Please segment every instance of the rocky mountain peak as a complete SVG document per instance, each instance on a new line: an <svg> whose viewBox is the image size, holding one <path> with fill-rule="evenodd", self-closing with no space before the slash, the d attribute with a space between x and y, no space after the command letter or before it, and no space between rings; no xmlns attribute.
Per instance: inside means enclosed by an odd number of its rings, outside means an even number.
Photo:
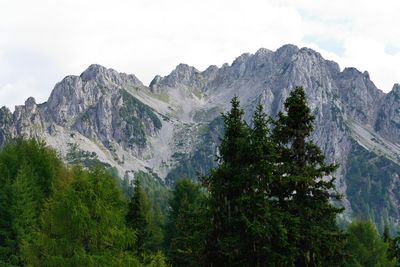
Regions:
<svg viewBox="0 0 400 267"><path fill-rule="evenodd" d="M290 57L297 53L299 50L299 48L295 45L290 44L286 44L276 50L275 54L279 57Z"/></svg>
<svg viewBox="0 0 400 267"><path fill-rule="evenodd" d="M274 117L280 109L293 86L304 86L308 101L315 117L315 131L312 138L323 150L329 162L337 162L341 166L337 173L339 190L350 202L345 203L349 208L356 191L362 193L354 179L360 180L360 184L369 184L365 177L355 177L352 170L361 166L367 176L369 169L387 169L388 164L369 168L377 161L369 158L380 157L388 159L395 164L400 163L400 84L395 84L390 94L385 94L374 85L366 71L361 72L355 68L345 68L342 72L336 62L325 60L317 51L288 44L274 51L262 48L253 54L245 53L234 60L232 64L225 63L221 68L212 65L202 72L186 64L179 64L167 77L155 76L149 86L154 94L148 92L146 87L134 76L109 69L97 64L90 65L80 76L68 76L56 85L48 101L38 106L33 98L26 99L25 105L17 106L13 115L7 108L0 108L0 145L4 144L7 136L39 136L66 156L71 154L72 143L78 149L75 154L86 156L85 160L95 157L123 172L127 171L150 170L171 183L178 177L206 171L213 166L222 127L218 114L229 109L229 102L234 95L238 96L245 111L245 120L250 121L256 104L263 104L267 113ZM400 203L399 189L391 184L392 167L387 174L388 185L383 184L379 194L386 198L395 195L393 203ZM376 206L377 202L371 201L371 208L381 219L382 207ZM389 216L400 221L400 213L391 211ZM373 183L381 181L380 173L377 177ZM353 210L358 211L359 207L355 206Z"/></svg>
<svg viewBox="0 0 400 267"><path fill-rule="evenodd" d="M174 71L173 70L169 76L170 78L171 76L170 82L173 83L176 81L189 81L191 77L194 73L199 73L199 71L195 68L186 64L182 64L182 63L178 65L177 65Z"/></svg>
<svg viewBox="0 0 400 267"><path fill-rule="evenodd" d="M396 83L393 85L391 92L390 90L391 95L392 94L399 95L400 97L400 84Z"/></svg>
<svg viewBox="0 0 400 267"><path fill-rule="evenodd" d="M83 81L93 80L102 76L107 76L108 69L98 64L91 64L86 70L82 72L80 76Z"/></svg>
<svg viewBox="0 0 400 267"><path fill-rule="evenodd" d="M241 55L234 60L232 64L232 67L239 65L240 65L247 62L251 57L252 55L249 53L245 53Z"/></svg>
<svg viewBox="0 0 400 267"><path fill-rule="evenodd" d="M343 77L351 77L349 78L354 77L360 75L361 73L357 68L351 67L347 67L341 72L343 73L341 73Z"/></svg>
<svg viewBox="0 0 400 267"><path fill-rule="evenodd" d="M168 75L164 77L157 76L151 81L150 87L153 91L157 91L157 88L165 86L168 87L179 87L180 85L187 86L194 85L192 84L198 82L198 75L201 73L195 68L186 64L182 64L177 65L175 69Z"/></svg>
<svg viewBox="0 0 400 267"><path fill-rule="evenodd" d="M94 81L106 85L109 83L113 83L117 85L124 85L128 84L133 85L139 87L143 86L142 82L133 74L128 75L124 73L120 73L112 69L108 69L100 65L96 64L91 64L80 76L83 82Z"/></svg>
<svg viewBox="0 0 400 267"><path fill-rule="evenodd" d="M27 110L31 110L36 106L36 102L35 98L31 97L29 97L25 102L25 106Z"/></svg>
<svg viewBox="0 0 400 267"><path fill-rule="evenodd" d="M173 73L182 74L194 71L196 71L198 70L193 67L186 64L181 63L177 65L174 71L171 72Z"/></svg>
<svg viewBox="0 0 400 267"><path fill-rule="evenodd" d="M152 80L149 85L149 88L154 92L155 92L157 88L157 84L162 80L162 77L160 75L156 75Z"/></svg>
<svg viewBox="0 0 400 267"><path fill-rule="evenodd" d="M255 56L258 57L265 57L263 56L269 55L273 53L274 52L270 50L265 48L260 48L260 49L256 51Z"/></svg>

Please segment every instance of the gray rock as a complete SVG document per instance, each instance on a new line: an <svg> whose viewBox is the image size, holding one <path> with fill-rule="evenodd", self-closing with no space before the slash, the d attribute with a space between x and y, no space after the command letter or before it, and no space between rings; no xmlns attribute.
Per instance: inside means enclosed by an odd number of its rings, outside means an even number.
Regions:
<svg viewBox="0 0 400 267"><path fill-rule="evenodd" d="M274 117L282 108L283 103L293 86L303 86L315 117L315 130L312 138L323 150L328 161L339 163L340 167L336 173L338 190L343 193L347 216L351 215L351 204L347 199L347 182L348 158L356 142L362 147L388 159L395 164L400 164L400 86L396 84L390 93L386 94L379 90L370 79L368 72L362 73L354 68L346 68L341 72L338 63L324 59L317 51L292 45L285 45L274 52L263 48L252 54L243 54L234 60L232 64L225 64L220 68L212 65L203 71L181 63L167 77L156 76L147 88L136 77L97 65L91 65L79 76L67 76L55 86L47 102L38 105L33 98L29 98L23 106L17 106L12 115L7 108L0 109L0 146L10 137L23 136L43 138L65 156L71 143L77 144L80 148L97 154L100 160L116 167L121 173L150 169L163 178L177 170L187 170L192 158L197 160L198 171L204 171L197 159L205 147L210 149L208 159L204 166L211 166L210 157L214 156L218 138L204 133L204 129L220 129L219 125L209 126L223 112L229 108L231 98L237 94L245 111L245 119L250 123L256 105L262 103L267 113ZM393 192L387 195L393 203L400 203L400 198ZM399 174L395 173L391 176L398 180Z"/></svg>

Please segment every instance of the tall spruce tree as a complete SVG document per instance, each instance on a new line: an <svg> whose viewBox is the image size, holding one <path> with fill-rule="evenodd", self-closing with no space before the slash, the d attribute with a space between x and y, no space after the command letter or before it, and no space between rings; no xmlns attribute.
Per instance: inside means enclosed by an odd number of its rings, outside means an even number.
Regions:
<svg viewBox="0 0 400 267"><path fill-rule="evenodd" d="M247 235L242 244L243 255L246 257L246 265L251 266L287 266L291 261L291 255L287 245L287 240L286 229L284 229L284 222L286 218L285 212L281 209L277 200L272 194L271 188L274 183L276 178L275 174L277 154L276 151L276 146L272 139L269 126L270 120L263 111L262 105L258 105L253 116L253 126L251 130L249 141L250 145L249 165L246 177L247 183L244 189L241 198L241 204L242 208L241 213L242 217L246 223L246 229Z"/></svg>
<svg viewBox="0 0 400 267"><path fill-rule="evenodd" d="M280 206L287 211L291 218L287 225L289 242L291 249L295 254L294 266L339 266L342 259L343 235L336 225L336 217L343 210L333 205L329 200L339 200L340 196L335 190L334 179L331 175L336 170L337 166L333 164L327 164L321 150L310 139L313 128L314 117L307 104L304 90L300 87L296 87L290 93L284 104L285 113L279 112L272 135L278 146L277 174L279 177L273 189L273 193L279 200Z"/></svg>
<svg viewBox="0 0 400 267"><path fill-rule="evenodd" d="M180 179L176 184L173 190L173 195L170 201L170 205L171 209L169 215L166 227L166 242L168 255L173 266L202 266L204 246L204 240L208 225L204 207L205 196L199 185L195 184L188 179Z"/></svg>
<svg viewBox="0 0 400 267"><path fill-rule="evenodd" d="M238 98L234 97L231 102L232 106L231 110L227 114L223 114L225 133L219 148L219 166L215 169L211 170L209 175L203 178L203 184L209 189L209 204L211 216L211 229L207 239L206 252L206 265L215 266L240 266L244 259L241 254L240 248L245 232L245 225L240 213L240 199L247 182L246 174L249 163L249 145L248 141L250 132L248 127L243 120L243 111L240 107Z"/></svg>
<svg viewBox="0 0 400 267"><path fill-rule="evenodd" d="M225 134L221 141L220 149L219 166L210 172L209 176L204 177L203 181L210 193L209 198L209 205L211 217L211 230L208 235L206 250L206 264L213 266L288 266L291 262L291 257L288 253L287 231L284 227L285 215L286 211L281 209L277 200L272 194L272 185L275 181L276 157L275 144L270 136L269 121L261 106L257 106L253 119L253 125L251 129L243 120L243 111L240 107L238 99L234 97L231 102L232 106L230 112L223 115L225 126Z"/></svg>
<svg viewBox="0 0 400 267"><path fill-rule="evenodd" d="M134 183L133 195L128 205L128 212L126 216L126 222L128 226L135 231L136 235L136 240L134 248L135 253L142 261L150 253L149 248L151 240L152 231L151 230L152 209L151 204L145 191L142 187L138 178Z"/></svg>

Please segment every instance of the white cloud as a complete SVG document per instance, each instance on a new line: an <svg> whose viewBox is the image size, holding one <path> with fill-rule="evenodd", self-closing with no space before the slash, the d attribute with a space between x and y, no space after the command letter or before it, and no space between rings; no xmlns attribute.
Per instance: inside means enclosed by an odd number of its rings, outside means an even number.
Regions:
<svg viewBox="0 0 400 267"><path fill-rule="evenodd" d="M400 81L400 69L398 65L400 61L400 35L398 31L400 24L398 17L398 12L400 9L400 2L393 0L376 1L354 0L350 1L346 0L329 1L325 0L318 1L304 0L300 1L288 0L279 1L280 5L289 6L295 6L302 16L306 34L315 38L331 40L341 44L343 49L343 54L330 54L326 52L323 46L319 46L314 42L307 42L306 45L314 45L323 55L340 63L341 67L352 66L356 67L362 71L367 70L370 74L371 78L379 88L387 92L392 88L393 84Z"/></svg>
<svg viewBox="0 0 400 267"><path fill-rule="evenodd" d="M133 73L146 84L157 74L166 75L178 64L184 62L204 70L208 65L228 63L243 52L254 52L261 47L275 49L286 43L310 46L319 51L326 57L336 60L343 66L351 65L369 71L376 84L387 91L396 80L400 82L400 70L396 67L400 54L392 51L390 56L384 52L386 46L400 43L400 36L396 34L398 25L395 11L399 4L393 1L386 4L367 1L317 1L305 0L297 1L227 0L213 1L175 0L167 1L157 0L135 1L122 0L108 1L104 0L90 1L15 0L2 2L0 8L0 33L4 38L0 38L0 104L12 107L32 95L40 102L46 100L54 84L68 74L80 74L89 64L98 63L124 72ZM333 40L344 47L343 54L337 55L316 41L321 40Z"/></svg>

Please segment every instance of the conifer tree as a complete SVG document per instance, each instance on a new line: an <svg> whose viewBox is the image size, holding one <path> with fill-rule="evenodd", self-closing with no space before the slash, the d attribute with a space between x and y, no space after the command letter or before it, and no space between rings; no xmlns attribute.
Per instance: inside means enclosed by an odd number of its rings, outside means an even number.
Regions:
<svg viewBox="0 0 400 267"><path fill-rule="evenodd" d="M382 239L388 247L387 254L389 260L395 259L396 261L396 265L394 266L400 266L400 237L398 232L396 236L392 236L390 233L389 227L386 223L381 237Z"/></svg>
<svg viewBox="0 0 400 267"><path fill-rule="evenodd" d="M389 227L386 223L384 226L384 227L382 235L382 239L385 243L389 243L391 239Z"/></svg>
<svg viewBox="0 0 400 267"><path fill-rule="evenodd" d="M13 264L22 265L23 262L20 256L20 249L23 245L32 241L33 237L33 233L37 226L40 213L40 201L35 196L38 190L37 186L34 184L34 180L32 177L32 169L24 165L20 170L12 186L13 201L11 205L12 209L12 228L15 235L15 248L16 250L13 257L11 257Z"/></svg>
<svg viewBox="0 0 400 267"><path fill-rule="evenodd" d="M272 139L269 126L270 120L263 111L262 105L258 105L253 116L253 125L249 140L250 145L249 166L247 174L247 184L242 195L241 200L242 209L241 213L246 225L247 236L242 241L243 256L247 259L246 265L251 266L264 266L268 265L281 266L287 266L290 262L290 254L288 250L286 231L283 226L285 218L285 213L280 208L277 201L272 195L271 188L275 182L276 156L276 146Z"/></svg>
<svg viewBox="0 0 400 267"><path fill-rule="evenodd" d="M245 234L245 225L240 213L240 199L247 182L246 174L249 162L249 129L243 120L243 111L240 107L238 98L234 97L231 102L231 110L227 114L223 114L225 132L219 148L219 166L215 169L211 170L209 175L203 178L203 183L210 192L209 203L212 229L211 229L207 239L206 252L206 257L207 265L216 266L231 266L240 265L242 260L240 248L243 239L241 235Z"/></svg>
<svg viewBox="0 0 400 267"><path fill-rule="evenodd" d="M9 262L10 257L13 255L13 248L15 247L15 243L13 241L15 238L12 225L12 207L10 204L12 200L12 189L11 191L12 186L11 181L8 177L0 176L0 265L4 265L7 266L6 263Z"/></svg>
<svg viewBox="0 0 400 267"><path fill-rule="evenodd" d="M280 206L287 211L291 218L287 224L289 242L292 250L296 253L294 264L298 266L340 266L343 242L343 236L336 225L336 217L343 210L334 206L330 201L341 199L335 190L334 180L331 176L336 169L337 165L325 163L325 158L319 147L314 144L310 138L313 128L314 117L306 101L304 90L300 87L296 87L290 93L284 104L285 113L279 113L272 133L278 147L277 175L280 176L273 189L273 193L279 200Z"/></svg>
<svg viewBox="0 0 400 267"><path fill-rule="evenodd" d="M201 190L200 186L193 183L188 179L182 179L176 182L176 183L170 203L171 210L169 214L168 221L166 228L166 242L168 255L173 266L201 266L203 256L205 232L206 232L208 226L204 209L204 203L205 197Z"/></svg>
<svg viewBox="0 0 400 267"><path fill-rule="evenodd" d="M356 267L360 266L367 267L382 266L389 267L396 266L396 259L393 257L389 257L389 250L388 252L389 245L379 238L375 226L371 222L355 221L349 225L347 230L348 234L346 245L346 251L351 257L342 265L346 267Z"/></svg>
<svg viewBox="0 0 400 267"><path fill-rule="evenodd" d="M99 166L87 172L76 166L72 171L65 171L58 179L55 191L48 201L41 216L39 228L35 235L34 241L23 249L24 260L28 266L138 266L138 261L126 250L134 242L134 234L125 227L126 204L111 175Z"/></svg>
<svg viewBox="0 0 400 267"><path fill-rule="evenodd" d="M136 234L136 240L134 248L135 253L142 261L146 255L150 253L149 248L152 236L151 225L152 214L151 213L152 209L151 204L148 198L147 194L140 184L139 179L136 179L134 185L133 194L131 199L128 205L128 212L126 216L126 222L129 228L133 229Z"/></svg>
<svg viewBox="0 0 400 267"><path fill-rule="evenodd" d="M31 232L36 226L43 204L52 191L53 184L61 168L62 164L53 150L48 148L42 141L18 139L7 144L0 152L0 261L17 264L21 261L20 252L22 243L28 241L31 236Z"/></svg>

